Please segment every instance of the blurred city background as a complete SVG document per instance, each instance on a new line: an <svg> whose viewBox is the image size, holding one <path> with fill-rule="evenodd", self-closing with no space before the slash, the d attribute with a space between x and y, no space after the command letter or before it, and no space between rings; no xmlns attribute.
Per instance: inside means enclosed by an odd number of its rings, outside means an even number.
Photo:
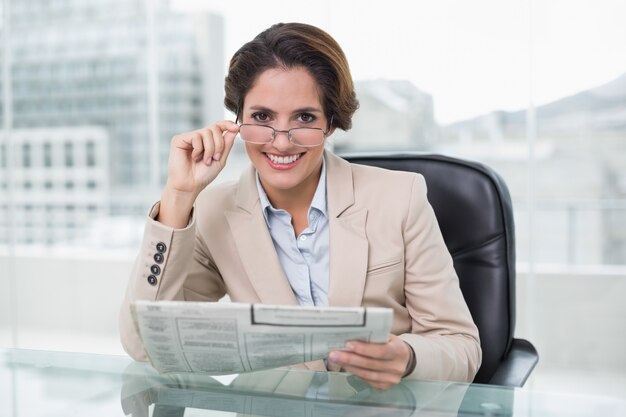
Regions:
<svg viewBox="0 0 626 417"><path fill-rule="evenodd" d="M487 163L505 178L515 203L518 269L518 308L517 335L531 340L540 352L540 364L528 384L534 388L626 396L626 327L621 320L626 314L626 110L626 55L624 51L626 8L617 1L478 1L469 6L450 1L424 2L417 7L401 2L320 2L301 8L287 2L179 2L143 0L4 0L1 11L0 88L0 346L122 354L117 338L117 311L142 234L146 211L159 197L166 175L169 142L175 134L200 128L216 120L233 117L223 109L223 82L229 58L242 43L276 22L295 20L315 24L329 31L343 46L352 66L360 106L351 131L335 133L329 145L337 152L378 151L418 151L448 154ZM236 144L220 182L236 179L248 162L240 142ZM365 8L371 9L359 23L353 17Z"/></svg>

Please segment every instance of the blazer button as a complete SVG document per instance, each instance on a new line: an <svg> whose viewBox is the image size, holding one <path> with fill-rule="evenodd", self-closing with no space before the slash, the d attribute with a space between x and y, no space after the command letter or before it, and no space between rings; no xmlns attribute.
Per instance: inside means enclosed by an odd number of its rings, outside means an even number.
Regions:
<svg viewBox="0 0 626 417"><path fill-rule="evenodd" d="M158 242L156 245L156 247L157 251L161 253L165 253L167 249L167 246L162 242Z"/></svg>
<svg viewBox="0 0 626 417"><path fill-rule="evenodd" d="M154 261L158 264L160 264L164 261L164 257L162 253L155 253L153 257Z"/></svg>
<svg viewBox="0 0 626 417"><path fill-rule="evenodd" d="M160 267L157 265L155 264L150 267L151 272L156 275L159 275L161 271Z"/></svg>
<svg viewBox="0 0 626 417"><path fill-rule="evenodd" d="M151 275L147 277L147 279L148 283L153 286L157 284L157 280L156 276L152 275Z"/></svg>

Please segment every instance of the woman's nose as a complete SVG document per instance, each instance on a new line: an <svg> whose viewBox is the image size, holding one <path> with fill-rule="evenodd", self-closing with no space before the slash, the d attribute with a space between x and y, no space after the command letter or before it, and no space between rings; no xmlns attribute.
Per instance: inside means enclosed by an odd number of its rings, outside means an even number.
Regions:
<svg viewBox="0 0 626 417"><path fill-rule="evenodd" d="M283 152L289 149L293 146L289 139L289 132L286 130L276 130L272 144L273 147L279 151Z"/></svg>

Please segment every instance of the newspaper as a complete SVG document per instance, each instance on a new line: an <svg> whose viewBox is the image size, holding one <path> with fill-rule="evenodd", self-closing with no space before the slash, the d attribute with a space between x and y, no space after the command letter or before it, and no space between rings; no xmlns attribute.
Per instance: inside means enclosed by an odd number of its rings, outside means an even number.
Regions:
<svg viewBox="0 0 626 417"><path fill-rule="evenodd" d="M180 372L195 372L215 375L240 373L291 365L325 358L330 350L343 349L348 340L359 340L376 343L386 342L391 328L392 320L392 310L387 308L308 307L216 302L148 301L136 301L130 306L146 352L154 368L161 373Z"/></svg>

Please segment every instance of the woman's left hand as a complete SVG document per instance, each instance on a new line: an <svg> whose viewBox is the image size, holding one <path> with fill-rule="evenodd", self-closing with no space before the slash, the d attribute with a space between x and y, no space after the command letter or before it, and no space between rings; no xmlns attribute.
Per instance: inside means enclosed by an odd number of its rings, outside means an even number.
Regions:
<svg viewBox="0 0 626 417"><path fill-rule="evenodd" d="M387 343L371 343L355 341L348 342L344 350L330 351L329 360L346 371L359 377L373 387L381 389L387 389L400 382L407 369L412 354L410 346L396 335L390 335Z"/></svg>

